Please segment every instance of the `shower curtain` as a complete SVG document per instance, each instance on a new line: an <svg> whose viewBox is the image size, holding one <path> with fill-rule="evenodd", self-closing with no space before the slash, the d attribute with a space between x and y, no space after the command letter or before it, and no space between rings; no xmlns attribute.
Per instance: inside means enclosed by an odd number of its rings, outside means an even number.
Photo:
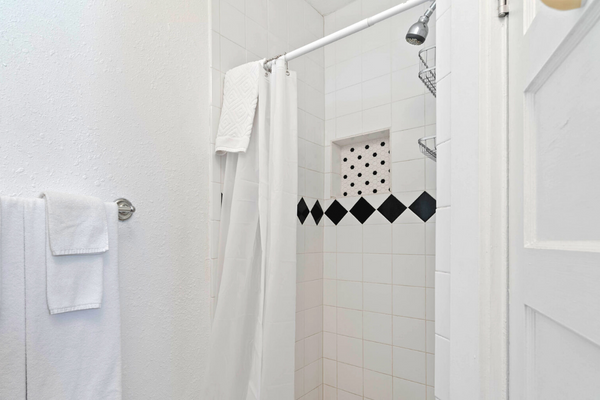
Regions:
<svg viewBox="0 0 600 400"><path fill-rule="evenodd" d="M294 400L295 315L296 279L296 219L295 206L297 199L297 88L295 72L288 72L284 60L278 60L271 74L262 73L259 77L259 95L250 142L245 153L227 153L222 205L219 247L219 270L216 278L219 284L212 330L209 359L203 400Z"/></svg>

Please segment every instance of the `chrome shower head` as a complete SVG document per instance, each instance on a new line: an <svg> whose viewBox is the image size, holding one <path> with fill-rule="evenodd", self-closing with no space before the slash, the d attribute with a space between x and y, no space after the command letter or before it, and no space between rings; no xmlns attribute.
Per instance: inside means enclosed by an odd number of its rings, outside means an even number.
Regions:
<svg viewBox="0 0 600 400"><path fill-rule="evenodd" d="M436 6L435 0L431 5L426 11L423 16L420 17L418 21L410 27L406 35L407 42L413 45L420 45L424 43L427 37L429 30L428 26L429 18L435 10Z"/></svg>
<svg viewBox="0 0 600 400"><path fill-rule="evenodd" d="M420 45L424 43L427 37L429 31L428 27L429 17L421 16L418 21L410 27L406 35L407 42L413 45Z"/></svg>

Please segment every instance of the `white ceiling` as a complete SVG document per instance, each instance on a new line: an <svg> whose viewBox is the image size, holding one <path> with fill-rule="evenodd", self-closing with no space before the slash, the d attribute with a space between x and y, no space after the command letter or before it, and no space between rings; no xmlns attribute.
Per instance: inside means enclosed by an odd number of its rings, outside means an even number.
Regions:
<svg viewBox="0 0 600 400"><path fill-rule="evenodd" d="M321 14L324 16L329 14L343 7L348 4L356 0L308 0L306 1Z"/></svg>

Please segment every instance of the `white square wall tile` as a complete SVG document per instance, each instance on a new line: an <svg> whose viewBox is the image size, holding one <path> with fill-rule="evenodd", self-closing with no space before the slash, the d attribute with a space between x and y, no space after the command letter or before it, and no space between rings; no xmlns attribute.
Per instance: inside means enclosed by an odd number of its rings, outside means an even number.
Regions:
<svg viewBox="0 0 600 400"><path fill-rule="evenodd" d="M220 31L221 35L242 47L245 47L245 17L243 13L224 0L220 7Z"/></svg>
<svg viewBox="0 0 600 400"><path fill-rule="evenodd" d="M363 338L363 313L362 311L339 308L337 310L337 331L339 334L353 337L358 338ZM390 321L390 337L391 335L391 319Z"/></svg>
<svg viewBox="0 0 600 400"><path fill-rule="evenodd" d="M393 315L424 319L426 315L425 304L425 288L413 287L394 285L393 290Z"/></svg>
<svg viewBox="0 0 600 400"><path fill-rule="evenodd" d="M362 225L357 225L355 226L338 226L337 235L337 249L338 253L362 253ZM348 219L348 216L344 217Z"/></svg>
<svg viewBox="0 0 600 400"><path fill-rule="evenodd" d="M423 95L410 98L392 103L392 131L396 131L410 129L425 125L425 111L424 109L425 103Z"/></svg>
<svg viewBox="0 0 600 400"><path fill-rule="evenodd" d="M362 288L363 282L341 281L337 281L337 303L338 307L348 308L349 309L362 310L363 297Z"/></svg>
<svg viewBox="0 0 600 400"><path fill-rule="evenodd" d="M323 331L323 310L322 306L317 306L319 307L312 308L305 311L305 335L308 336L314 335Z"/></svg>
<svg viewBox="0 0 600 400"><path fill-rule="evenodd" d="M305 365L308 365L322 358L322 333L320 333L315 335L308 337L304 339L305 347L305 351L304 355L305 359Z"/></svg>
<svg viewBox="0 0 600 400"><path fill-rule="evenodd" d="M394 347L393 352L393 376L400 378L405 379L426 385L426 353L402 348L398 347Z"/></svg>
<svg viewBox="0 0 600 400"><path fill-rule="evenodd" d="M323 304L329 306L337 306L337 281L333 279L323 279Z"/></svg>
<svg viewBox="0 0 600 400"><path fill-rule="evenodd" d="M436 317L435 328L436 333L450 340L450 312L451 296L450 292L451 288L450 274L442 272L436 272L435 306Z"/></svg>
<svg viewBox="0 0 600 400"><path fill-rule="evenodd" d="M395 316L393 320L393 345L419 351L426 351L426 321L420 319L401 317Z"/></svg>
<svg viewBox="0 0 600 400"><path fill-rule="evenodd" d="M362 261L362 257L358 256L354 253L337 253L337 262L338 268L337 275L337 279L342 280L358 281L362 281L363 277L362 272L363 268Z"/></svg>
<svg viewBox="0 0 600 400"><path fill-rule="evenodd" d="M330 332L335 333L337 330L337 308L332 306L325 305L323 308L323 328L325 332Z"/></svg>
<svg viewBox="0 0 600 400"><path fill-rule="evenodd" d="M323 357L333 360L336 360L337 356L337 336L335 333L325 332L323 334Z"/></svg>
<svg viewBox="0 0 600 400"><path fill-rule="evenodd" d="M363 283L363 309L366 311L391 314L392 308L392 285L386 284Z"/></svg>
<svg viewBox="0 0 600 400"><path fill-rule="evenodd" d="M452 74L449 74L442 79L437 81L436 93L437 97L436 98L438 103L436 109L437 141L438 145L447 141L451 138L451 112L452 108L451 99L451 86Z"/></svg>
<svg viewBox="0 0 600 400"><path fill-rule="evenodd" d="M406 399L415 400L428 400L425 385L399 378L394 378L394 400L402 400Z"/></svg>
<svg viewBox="0 0 600 400"><path fill-rule="evenodd" d="M392 192L420 191L425 190L425 159L417 159L409 161L397 162L392 163Z"/></svg>
<svg viewBox="0 0 600 400"><path fill-rule="evenodd" d="M435 344L436 349L435 366L435 397L441 399L449 399L450 397L449 383L450 373L450 341L440 336L436 335Z"/></svg>
<svg viewBox="0 0 600 400"><path fill-rule="evenodd" d="M425 86L419 78L418 75L418 65L413 65L406 68L395 71L392 75L392 101L399 101L425 94Z"/></svg>
<svg viewBox="0 0 600 400"><path fill-rule="evenodd" d="M304 340L301 340L295 343L295 369L296 371L301 368L304 367Z"/></svg>
<svg viewBox="0 0 600 400"><path fill-rule="evenodd" d="M361 111L362 105L362 87L359 83L355 85L351 86L338 90L335 95L336 99L335 106L335 116L338 117L357 112Z"/></svg>
<svg viewBox="0 0 600 400"><path fill-rule="evenodd" d="M336 271L337 269L337 253L323 253L323 279L336 279L337 275Z"/></svg>
<svg viewBox="0 0 600 400"><path fill-rule="evenodd" d="M406 286L415 286L424 287L426 282L426 256L422 255L393 255L393 283Z"/></svg>
<svg viewBox="0 0 600 400"><path fill-rule="evenodd" d="M362 112L362 127L363 131L367 132L386 129L389 129L391 125L391 108L390 104L386 104L381 106L368 109Z"/></svg>
<svg viewBox="0 0 600 400"><path fill-rule="evenodd" d="M337 391L337 400L363 400L363 397L346 391L340 389L338 390Z"/></svg>
<svg viewBox="0 0 600 400"><path fill-rule="evenodd" d="M364 335L364 339L384 344L392 344L392 316L390 315L368 312L364 311L363 314L363 325L362 327Z"/></svg>
<svg viewBox="0 0 600 400"><path fill-rule="evenodd" d="M367 52L362 55L362 80L367 81L377 77L389 74L391 71L391 53L389 43Z"/></svg>
<svg viewBox="0 0 600 400"><path fill-rule="evenodd" d="M323 362L323 383L326 385L337 386L337 364L334 360L324 359Z"/></svg>
<svg viewBox="0 0 600 400"><path fill-rule="evenodd" d="M361 368L338 362L337 366L338 368L338 387L343 390L361 396L363 395L363 369Z"/></svg>
<svg viewBox="0 0 600 400"><path fill-rule="evenodd" d="M296 371L294 377L294 395L295 399L299 399L300 397L304 395L304 370L303 368L301 369Z"/></svg>
<svg viewBox="0 0 600 400"><path fill-rule="evenodd" d="M392 256L387 254L363 254L363 282L380 283L392 283Z"/></svg>
<svg viewBox="0 0 600 400"><path fill-rule="evenodd" d="M387 224L369 225L363 225L363 249L364 253L385 254L391 254L392 250L392 225L388 223Z"/></svg>
<svg viewBox="0 0 600 400"><path fill-rule="evenodd" d="M358 56L343 62L336 64L336 90L338 90L354 85L361 83L362 79L362 60L360 56Z"/></svg>
<svg viewBox="0 0 600 400"><path fill-rule="evenodd" d="M436 42L437 40L436 49L436 74L438 79L442 79L448 74L449 74L452 68L451 64L452 30L452 9L450 8L437 19L436 24Z"/></svg>
<svg viewBox="0 0 600 400"><path fill-rule="evenodd" d="M382 76L362 83L362 109L364 110L384 105L391 103L391 76L388 74Z"/></svg>
<svg viewBox="0 0 600 400"><path fill-rule="evenodd" d="M426 136L424 127L415 128L401 131L392 132L391 136L392 150L391 154L392 162L408 161L410 160L421 159L425 156L420 152L417 140Z"/></svg>
<svg viewBox="0 0 600 400"><path fill-rule="evenodd" d="M392 400L393 392L393 380L392 376L383 374L368 370L364 370L364 396L370 399Z"/></svg>
<svg viewBox="0 0 600 400"><path fill-rule="evenodd" d="M344 363L360 367L364 366L363 365L363 340L346 336L338 335L337 338L337 360Z"/></svg>
<svg viewBox="0 0 600 400"><path fill-rule="evenodd" d="M390 345L367 341L364 341L364 368L383 373L391 375L392 373L392 359L393 349Z"/></svg>
<svg viewBox="0 0 600 400"><path fill-rule="evenodd" d="M425 224L393 224L393 252L396 254L421 255L425 255Z"/></svg>
<svg viewBox="0 0 600 400"><path fill-rule="evenodd" d="M451 170L451 140L437 145L437 172L436 170L437 178L437 207L446 207L451 205L451 178L450 174Z"/></svg>
<svg viewBox="0 0 600 400"><path fill-rule="evenodd" d="M435 322L433 321L426 321L426 352L429 353L434 354L435 352Z"/></svg>
<svg viewBox="0 0 600 400"><path fill-rule="evenodd" d="M431 321L435 320L435 289L430 288L426 288L426 319Z"/></svg>
<svg viewBox="0 0 600 400"><path fill-rule="evenodd" d="M304 388L305 394L316 388L322 384L322 361L318 360L308 365L304 368Z"/></svg>
<svg viewBox="0 0 600 400"><path fill-rule="evenodd" d="M432 386L434 385L434 374L435 356L432 354L427 354L427 385Z"/></svg>

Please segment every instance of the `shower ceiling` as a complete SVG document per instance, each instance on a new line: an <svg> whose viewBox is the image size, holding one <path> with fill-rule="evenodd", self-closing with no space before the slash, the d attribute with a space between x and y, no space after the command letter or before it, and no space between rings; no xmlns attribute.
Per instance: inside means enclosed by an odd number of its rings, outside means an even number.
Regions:
<svg viewBox="0 0 600 400"><path fill-rule="evenodd" d="M312 5L312 7L316 9L320 14L324 16L329 14L343 7L348 4L356 0L307 0L308 3Z"/></svg>

